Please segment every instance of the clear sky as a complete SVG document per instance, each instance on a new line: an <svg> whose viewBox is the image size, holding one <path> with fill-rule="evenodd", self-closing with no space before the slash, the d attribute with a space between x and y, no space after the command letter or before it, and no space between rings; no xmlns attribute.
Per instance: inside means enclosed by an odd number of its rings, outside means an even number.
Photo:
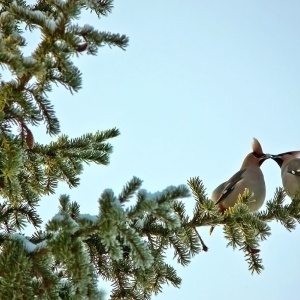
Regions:
<svg viewBox="0 0 300 300"><path fill-rule="evenodd" d="M86 133L116 127L120 128L121 136L111 141L114 147L110 166L86 166L80 185L77 189L69 190L66 184L60 185L57 195L43 199L39 212L46 221L57 212L59 193L71 194L71 200L80 203L82 213L92 213L98 210L98 199L104 188L111 188L118 194L126 182L136 175L144 181L143 187L151 192L159 191L170 185L185 184L190 177L199 176L203 181L209 195L218 184L226 180L238 170L245 155L251 151L252 138L256 137L260 141L265 152L277 153L300 149L299 127L300 91L300 1L259 0L245 1L196 0L184 1L172 0L156 1L116 0L112 14L100 20L85 13L79 24L89 23L100 30L129 35L130 44L125 52L117 48L102 47L97 57L82 55L76 61L83 74L83 88L73 96L61 87L55 88L51 97L61 123L61 131L73 137ZM169 256L169 263L175 266L183 281L180 290L170 286L164 286L163 293L153 298L158 300L205 299L241 299L245 300L260 299L270 300L299 299L300 257L300 228L288 233L280 224L272 222L272 234L269 239L261 244L261 255L265 268L261 275L251 275L241 251L226 247L221 227L217 227L212 236L208 235L209 228L200 228L199 231L210 251L200 253L188 267L182 268ZM276 163L270 160L262 166L267 188L267 199L272 198L276 187L281 185L280 170ZM43 129L35 130L35 139L39 142L49 141ZM185 201L191 210L195 201L191 198Z"/></svg>

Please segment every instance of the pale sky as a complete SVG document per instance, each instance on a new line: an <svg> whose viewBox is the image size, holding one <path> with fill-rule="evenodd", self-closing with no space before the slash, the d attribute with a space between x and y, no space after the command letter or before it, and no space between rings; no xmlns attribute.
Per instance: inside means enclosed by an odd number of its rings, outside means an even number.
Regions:
<svg viewBox="0 0 300 300"><path fill-rule="evenodd" d="M66 184L60 185L56 195L43 199L39 212L45 220L49 220L57 211L59 194L66 193L81 205L81 213L97 213L98 199L104 189L111 188L118 194L126 182L135 175L144 181L143 188L151 192L160 191L170 185L185 184L190 177L199 176L203 181L209 195L218 184L226 180L239 169L243 159L251 150L252 137L256 137L260 141L265 152L277 153L300 149L299 127L300 91L300 1L284 1L192 0L184 2L176 0L152 1L116 0L112 14L100 20L86 12L79 23L92 25L99 30L125 34L130 37L130 44L125 52L117 48L102 47L97 57L83 55L75 61L83 73L83 88L73 96L61 87L55 88L51 97L61 123L61 132L76 137L88 132L116 127L120 129L121 136L110 141L114 146L110 166L86 166L80 185L77 189L69 190ZM178 265L170 252L168 262L176 268L183 281L180 289L165 285L162 293L152 299L163 300L200 299L209 300L262 299L266 300L299 299L300 257L300 228L288 233L280 224L272 222L272 234L261 246L261 255L265 269L260 275L250 273L241 251L227 248L221 227L217 227L211 237L208 233L209 228L203 227L199 231L210 250L206 253L202 252L194 258L189 266L183 268ZM276 187L281 185L280 170L275 162L267 160L262 167L267 187L267 200L272 198ZM35 139L39 142L49 141L43 128L35 131ZM193 208L194 200L190 198L185 200L189 209ZM104 288L109 292L109 287L105 283Z"/></svg>

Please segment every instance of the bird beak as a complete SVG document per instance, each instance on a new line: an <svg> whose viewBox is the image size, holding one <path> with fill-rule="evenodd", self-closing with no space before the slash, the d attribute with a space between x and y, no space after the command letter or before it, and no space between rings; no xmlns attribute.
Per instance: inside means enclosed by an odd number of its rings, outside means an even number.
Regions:
<svg viewBox="0 0 300 300"><path fill-rule="evenodd" d="M269 154L265 154L260 158L265 160L271 158L272 158L273 155Z"/></svg>

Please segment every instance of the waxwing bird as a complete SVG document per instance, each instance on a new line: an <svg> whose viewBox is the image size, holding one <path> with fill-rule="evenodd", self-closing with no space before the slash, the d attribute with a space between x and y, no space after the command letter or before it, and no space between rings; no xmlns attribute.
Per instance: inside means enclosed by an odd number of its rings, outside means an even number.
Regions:
<svg viewBox="0 0 300 300"><path fill-rule="evenodd" d="M265 160L272 156L264 153L260 144L257 139L254 138L252 145L252 149L253 151L246 156L239 171L232 176L228 181L224 182L217 187L212 193L211 199L218 205L221 212L223 212L228 208L233 206L237 201L239 194L243 194L246 188L247 188L252 195L247 204L251 212L257 211L263 204L265 199L266 193L265 183L263 174L260 167Z"/></svg>
<svg viewBox="0 0 300 300"><path fill-rule="evenodd" d="M290 151L292 152L287 152L275 155L271 155L272 159L277 162L277 163L281 169L282 184L286 192L289 197L293 198L298 194L300 193L300 160L299 155L300 157L300 151Z"/></svg>

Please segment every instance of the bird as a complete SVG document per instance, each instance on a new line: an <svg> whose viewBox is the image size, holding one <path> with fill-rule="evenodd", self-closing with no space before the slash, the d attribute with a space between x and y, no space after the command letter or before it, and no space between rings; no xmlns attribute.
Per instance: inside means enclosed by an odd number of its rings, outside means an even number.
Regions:
<svg viewBox="0 0 300 300"><path fill-rule="evenodd" d="M248 189L251 195L249 201L246 203L250 211L254 212L260 209L264 202L266 194L266 188L263 174L260 167L265 160L271 157L271 154L265 154L258 140L254 137L252 145L252 151L245 157L240 170L233 175L230 179L220 184L212 193L211 198L218 207L221 213L224 213L226 209L235 205L239 195L244 193L245 189ZM210 231L212 234L213 226Z"/></svg>
<svg viewBox="0 0 300 300"><path fill-rule="evenodd" d="M300 151L289 151L291 152L287 152L275 155L271 155L272 159L277 162L277 163L281 169L282 184L288 196L293 199L298 194L300 194L300 160L299 155L300 157Z"/></svg>

